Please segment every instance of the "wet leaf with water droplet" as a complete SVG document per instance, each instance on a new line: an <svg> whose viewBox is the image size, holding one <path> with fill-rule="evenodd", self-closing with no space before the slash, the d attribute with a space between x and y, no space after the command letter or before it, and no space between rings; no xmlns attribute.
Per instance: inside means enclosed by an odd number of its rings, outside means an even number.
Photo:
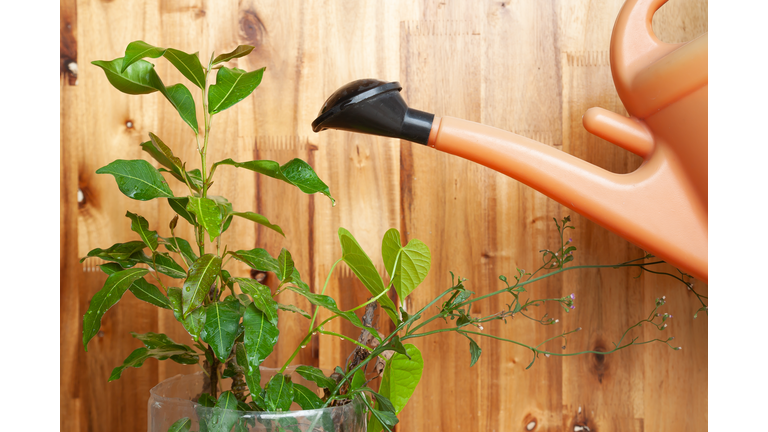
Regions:
<svg viewBox="0 0 768 432"><path fill-rule="evenodd" d="M240 323L241 316L240 309L240 304L236 299L222 302L215 302L205 307L206 318L204 326L200 336L202 340L210 345L217 358L223 362L229 357L235 342L235 340L242 330Z"/></svg>
<svg viewBox="0 0 768 432"><path fill-rule="evenodd" d="M183 316L186 318L190 312L200 306L219 273L221 268L221 258L212 254L206 254L201 257L190 267L187 279L184 283L184 289L182 297L182 301Z"/></svg>
<svg viewBox="0 0 768 432"><path fill-rule="evenodd" d="M279 336L279 332L278 327L270 322L266 315L254 306L254 304L250 304L246 309L243 316L244 334L244 343L250 368L254 370L258 368L261 364L272 352Z"/></svg>
<svg viewBox="0 0 768 432"><path fill-rule="evenodd" d="M88 311L84 316L83 321L83 344L86 351L88 343L99 331L103 314L120 300L125 292L137 279L141 278L149 272L145 269L127 269L115 273L109 276L101 290L95 294L91 300Z"/></svg>
<svg viewBox="0 0 768 432"><path fill-rule="evenodd" d="M285 182L293 185L299 188L302 192L310 194L319 192L324 194L334 203L336 202L331 195L328 187L316 174L310 165L300 159L296 158L281 166L277 162L269 160L258 160L239 163L231 159L226 159L215 163L214 166L223 165L229 165L254 171Z"/></svg>
<svg viewBox="0 0 768 432"><path fill-rule="evenodd" d="M265 389L265 401L269 410L274 411L280 410L285 411L289 410L294 398L294 393L293 384L290 378L282 374L278 373L271 378Z"/></svg>
<svg viewBox="0 0 768 432"><path fill-rule="evenodd" d="M156 198L170 198L174 197L172 192L167 183L158 170L144 160L120 160L118 159L96 171L97 174L109 174L113 175L121 192L130 198L144 201Z"/></svg>

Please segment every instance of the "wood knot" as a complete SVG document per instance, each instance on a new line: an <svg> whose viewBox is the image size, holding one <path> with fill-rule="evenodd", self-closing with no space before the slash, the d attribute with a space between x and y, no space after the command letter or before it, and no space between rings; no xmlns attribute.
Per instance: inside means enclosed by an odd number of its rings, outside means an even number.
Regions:
<svg viewBox="0 0 768 432"><path fill-rule="evenodd" d="M263 284L266 279L267 275L266 272L253 269L251 269L250 273L250 277L258 282Z"/></svg>
<svg viewBox="0 0 768 432"><path fill-rule="evenodd" d="M85 207L87 201L86 200L85 194L82 189L78 188L77 195L78 208L81 209Z"/></svg>
<svg viewBox="0 0 768 432"><path fill-rule="evenodd" d="M535 430L536 426L538 425L538 421L534 415L530 413L524 417L523 422L524 428L522 428L526 431L531 431Z"/></svg>
<svg viewBox="0 0 768 432"><path fill-rule="evenodd" d="M591 365L590 369L596 376L599 382L602 383L604 375L608 370L608 365L606 362L604 354L598 354L594 353L590 355L591 359ZM598 351L603 352L608 351L605 345L601 342L597 342L592 349L594 351Z"/></svg>
<svg viewBox="0 0 768 432"><path fill-rule="evenodd" d="M246 10L243 14L240 20L240 28L244 42L245 42L257 48L263 44L264 38L267 32L265 27L255 11L251 10Z"/></svg>

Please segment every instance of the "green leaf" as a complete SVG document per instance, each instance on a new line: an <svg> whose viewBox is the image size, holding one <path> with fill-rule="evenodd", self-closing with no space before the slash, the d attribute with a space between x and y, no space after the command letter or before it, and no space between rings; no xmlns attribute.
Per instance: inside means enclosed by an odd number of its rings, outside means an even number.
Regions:
<svg viewBox="0 0 768 432"><path fill-rule="evenodd" d="M410 356L401 342L399 336L395 335L385 346L389 349L406 356L410 359Z"/></svg>
<svg viewBox="0 0 768 432"><path fill-rule="evenodd" d="M169 48L164 52L163 56L172 64L188 79L199 88L203 89L205 85L205 72L197 54L188 54L182 51L173 48Z"/></svg>
<svg viewBox="0 0 768 432"><path fill-rule="evenodd" d="M294 159L281 166L276 162L269 160L259 160L240 163L228 158L224 160L214 163L214 167L221 165L228 165L246 169L280 180L298 187L302 192L310 194L320 192L329 197L334 204L335 202L331 195L328 187L316 174L310 165L300 159Z"/></svg>
<svg viewBox="0 0 768 432"><path fill-rule="evenodd" d="M310 366L301 365L303 366L298 366L294 371L307 380L313 382L318 385L319 388L325 388L331 390L335 388L336 384L334 380L330 378L325 376L321 369Z"/></svg>
<svg viewBox="0 0 768 432"><path fill-rule="evenodd" d="M290 282L299 287L311 291L308 285L302 281L298 270L294 267L293 271L291 275L288 280L288 282Z"/></svg>
<svg viewBox="0 0 768 432"><path fill-rule="evenodd" d="M170 206L175 212L186 220L193 225L197 225L196 218L194 214L187 210L187 206L190 200L186 197L182 197L180 198L168 198L168 202Z"/></svg>
<svg viewBox="0 0 768 432"><path fill-rule="evenodd" d="M261 390L260 383L260 368L251 368L248 359L246 350L244 345L241 341L235 344L236 361L237 365L242 369L250 393L253 395L259 394Z"/></svg>
<svg viewBox="0 0 768 432"><path fill-rule="evenodd" d="M116 160L111 163L97 170L96 174L110 174L114 176L120 190L124 194L130 198L138 200L145 201L157 198L172 198L173 194L167 183L160 173L150 164L144 160Z"/></svg>
<svg viewBox="0 0 768 432"><path fill-rule="evenodd" d="M213 410L212 416L208 423L208 428L209 432L230 432L236 423L239 416L236 411L238 407L237 400L234 394L230 391L225 391L220 396Z"/></svg>
<svg viewBox="0 0 768 432"><path fill-rule="evenodd" d="M221 269L221 258L212 254L206 254L201 257L190 267L188 277L184 283L182 294L183 317L187 318L191 311L199 307L210 290Z"/></svg>
<svg viewBox="0 0 768 432"><path fill-rule="evenodd" d="M171 309L171 302L168 301L168 297L165 296L160 289L143 279L139 279L131 285L128 289L135 295L137 299L142 300L148 303L164 309Z"/></svg>
<svg viewBox="0 0 768 432"><path fill-rule="evenodd" d="M359 328L368 330L375 334L377 334L375 330L364 326L357 315L352 311L341 311L337 306L335 301L332 297L311 292L305 288L295 287L290 286L288 289L301 295L308 299L313 304L317 306L323 307L334 313L339 315L346 319Z"/></svg>
<svg viewBox="0 0 768 432"><path fill-rule="evenodd" d="M516 313L520 312L520 311L522 308L521 304L518 302L517 302L512 312L513 314Z"/></svg>
<svg viewBox="0 0 768 432"><path fill-rule="evenodd" d="M281 310L297 313L308 319L312 319L310 314L294 305L288 304L289 305L278 303L278 308Z"/></svg>
<svg viewBox="0 0 768 432"><path fill-rule="evenodd" d="M172 424L168 431L169 432L186 432L190 431L190 429L192 422L189 417L185 417L178 420Z"/></svg>
<svg viewBox="0 0 768 432"><path fill-rule="evenodd" d="M153 88L163 94L173 106L185 122L198 134L197 117L195 107L195 101L188 89L182 84L177 84L167 87L156 73L152 64L139 59L139 62L129 66L127 71L122 73L118 80L122 79L135 67L143 67L147 72L140 73L136 79L143 80L139 82L140 86L148 86ZM138 91L142 94L146 93L142 87L136 87L133 85L126 85L127 92ZM110 82L117 87L114 82L110 79ZM107 78L111 77L108 72ZM118 82L125 84L122 80Z"/></svg>
<svg viewBox="0 0 768 432"><path fill-rule="evenodd" d="M365 383L365 375L362 369L358 369L353 376L350 385L348 392L352 392L356 390L362 388Z"/></svg>
<svg viewBox="0 0 768 432"><path fill-rule="evenodd" d="M297 158L292 160L280 167L282 174L301 190L306 193L311 193L320 192L327 196L335 205L335 201L330 194L329 188L316 174L312 167L303 160Z"/></svg>
<svg viewBox="0 0 768 432"><path fill-rule="evenodd" d="M342 258L344 261L373 296L377 296L386 289L382 280L378 272L370 259L350 232L343 228L339 228L338 233L342 250ZM398 320L395 306L391 299L385 294L377 300L384 308L387 313L396 324Z"/></svg>
<svg viewBox="0 0 768 432"><path fill-rule="evenodd" d="M474 292L462 288L455 291L455 297L453 297L451 301L447 304L446 308L449 310L453 310L464 302L471 297Z"/></svg>
<svg viewBox="0 0 768 432"><path fill-rule="evenodd" d="M280 253L277 259L278 263L278 271L276 275L279 280L282 281L289 277L293 274L294 266L294 261L293 261L290 253L287 249L283 248Z"/></svg>
<svg viewBox="0 0 768 432"><path fill-rule="evenodd" d="M248 55L255 47L248 45L240 45L231 52L219 55L214 60L212 64L213 65L229 61L230 60Z"/></svg>
<svg viewBox="0 0 768 432"><path fill-rule="evenodd" d="M282 374L278 373L272 377L265 388L265 401L269 410L272 411L289 411L294 397L294 393L293 384L290 378Z"/></svg>
<svg viewBox="0 0 768 432"><path fill-rule="evenodd" d="M177 279L181 279L186 277L186 271L170 257L168 253L162 252L154 252L152 257L146 256L142 251L133 255L131 258L148 265L150 268L154 269L158 272Z"/></svg>
<svg viewBox="0 0 768 432"><path fill-rule="evenodd" d="M130 257L137 252L142 250L147 246L141 241L132 241L125 243L117 243L105 250L104 249L96 248L88 252L87 256L80 260L81 263L90 257L94 257L102 259L106 261L114 261L120 263L127 263L122 267L132 267L136 262L130 260Z"/></svg>
<svg viewBox="0 0 768 432"><path fill-rule="evenodd" d="M246 308L243 316L244 332L244 344L247 352L248 362L252 370L258 369L261 364L269 354L271 354L278 339L279 333L277 326L272 324L266 316L252 304Z"/></svg>
<svg viewBox="0 0 768 432"><path fill-rule="evenodd" d="M210 345L217 358L224 363L228 359L234 345L235 341L241 330L240 323L241 314L239 302L235 301L213 302L206 307L206 318L204 326L200 336L203 341Z"/></svg>
<svg viewBox="0 0 768 432"><path fill-rule="evenodd" d="M188 180L189 179L193 189L197 190L202 189L203 180L202 175L200 169L193 169L186 172Z"/></svg>
<svg viewBox="0 0 768 432"><path fill-rule="evenodd" d="M384 411L373 408L365 397L361 395L361 399L371 412L373 416L368 430L376 432L381 431L383 428L390 432L392 429L399 421L393 412Z"/></svg>
<svg viewBox="0 0 768 432"><path fill-rule="evenodd" d="M248 294L252 298L254 306L266 315L267 318L273 325L277 326L278 318L277 309L278 311L278 305L273 298L269 287L263 285L252 279L246 278L233 278L234 281L238 283L243 293Z"/></svg>
<svg viewBox="0 0 768 432"><path fill-rule="evenodd" d="M168 291L168 298L172 308L175 317L183 326L193 338L196 342L198 339L201 331L205 322L205 308L199 308L191 312L188 317L184 318L182 314L182 289L175 287L171 287Z"/></svg>
<svg viewBox="0 0 768 432"><path fill-rule="evenodd" d="M159 360L174 359L178 362L184 364L195 364L199 361L197 355L189 353L186 346L174 345L161 346L153 348L140 348L133 351L124 361L122 365L113 369L108 381L113 381L119 379L124 369L131 367L137 368L141 367L146 360L150 358L155 358Z"/></svg>
<svg viewBox="0 0 768 432"><path fill-rule="evenodd" d="M139 40L130 43L126 48L120 72L123 73L127 67L139 60L145 58L159 58L164 54L165 49L156 47L146 43L146 42Z"/></svg>
<svg viewBox="0 0 768 432"><path fill-rule="evenodd" d="M252 393L251 396L252 400L251 405L255 408L254 411L267 411L267 406L264 400L264 396L265 392L263 390L258 393Z"/></svg>
<svg viewBox="0 0 768 432"><path fill-rule="evenodd" d="M197 218L208 233L211 241L212 241L221 234L222 216L216 202L208 198L203 198L190 196L187 209L196 215Z"/></svg>
<svg viewBox="0 0 768 432"><path fill-rule="evenodd" d="M163 346L176 345L186 350L190 353L196 354L195 350L188 346L183 344L179 344L175 342L167 335L160 333L149 332L142 334L132 332L131 335L143 343L147 348L152 349Z"/></svg>
<svg viewBox="0 0 768 432"><path fill-rule="evenodd" d="M238 403L238 411L247 411L245 412L251 411L251 407L247 404L244 402L238 400L237 405ZM247 432L247 428L246 431Z"/></svg>
<svg viewBox="0 0 768 432"><path fill-rule="evenodd" d="M232 204L225 198L221 196L210 195L207 197L215 202L218 208L221 215L221 219L223 222L221 233L225 232L228 228L231 222L233 209Z"/></svg>
<svg viewBox="0 0 768 432"><path fill-rule="evenodd" d="M234 281L230 273L226 270L221 270L220 274L223 284L229 287L230 287L230 289L234 288ZM223 285L222 288L223 290Z"/></svg>
<svg viewBox="0 0 768 432"><path fill-rule="evenodd" d="M404 344L405 349L411 358L410 360L403 354L395 353L387 363L380 386L379 393L390 400L395 409L396 414L400 412L406 404L413 393L422 375L423 369L423 359L421 354L417 347L411 344Z"/></svg>
<svg viewBox="0 0 768 432"><path fill-rule="evenodd" d="M165 295L154 285L148 282L145 279L141 278L133 282L129 289L137 298L144 301L159 307L167 309L171 309L170 303ZM100 265L101 270L108 275L114 274L119 271L123 270L121 266L115 263Z"/></svg>
<svg viewBox="0 0 768 432"><path fill-rule="evenodd" d="M391 277L394 273L392 283L402 302L426 277L430 268L431 256L429 248L422 242L416 239L411 240L405 247L401 247L401 241L399 231L393 228L387 231L382 241L382 254L387 272Z"/></svg>
<svg viewBox="0 0 768 432"><path fill-rule="evenodd" d="M400 306L400 311L402 318L403 321L408 321L410 317L410 315L401 307Z"/></svg>
<svg viewBox="0 0 768 432"><path fill-rule="evenodd" d="M309 410L322 408L324 403L320 397L315 393L303 385L297 384L293 384L293 388L294 392L293 399L303 410Z"/></svg>
<svg viewBox="0 0 768 432"><path fill-rule="evenodd" d="M237 297L243 307L247 307L249 305L253 303L251 299L248 295L242 293L237 295Z"/></svg>
<svg viewBox="0 0 768 432"><path fill-rule="evenodd" d="M88 343L99 331L103 315L121 299L126 290L130 287L133 282L147 274L149 270L143 269L127 269L115 273L109 276L101 290L95 294L91 300L88 310L83 318L83 344L86 351Z"/></svg>
<svg viewBox="0 0 768 432"><path fill-rule="evenodd" d="M132 220L131 226L131 230L138 233L144 243L153 251L157 249L158 241L158 235L156 231L149 230L149 225L147 220L141 216L128 211L125 216Z"/></svg>
<svg viewBox="0 0 768 432"><path fill-rule="evenodd" d="M389 399L367 387L363 389L372 394L375 398L377 402L377 406L379 410L384 411L390 412L395 414L395 409L392 403Z"/></svg>
<svg viewBox="0 0 768 432"><path fill-rule="evenodd" d="M210 114L216 114L232 106L246 97L255 90L261 81L265 68L263 68L250 72L235 68L229 68L223 67L217 71L216 84L209 87L208 100L208 110Z"/></svg>
<svg viewBox="0 0 768 432"><path fill-rule="evenodd" d="M148 94L157 91L156 84L160 79L154 68L154 65L146 61L141 60L129 65L125 71L121 72L123 62L123 58L118 58L111 61L93 61L92 64L101 68L105 73L108 80L115 88L124 93L133 95Z"/></svg>
<svg viewBox="0 0 768 432"><path fill-rule="evenodd" d="M197 135L198 129L194 100L188 89L182 84L178 84L168 87L164 85L151 63L140 60L141 56L159 57L163 50L149 45L138 40L139 44L133 50L130 45L126 52L130 56L125 59L117 59L110 62L97 61L92 63L104 69L108 79L118 90L131 94L147 94L156 90L161 92L179 113L184 121L191 126Z"/></svg>
<svg viewBox="0 0 768 432"><path fill-rule="evenodd" d="M196 109L194 99L188 88L180 83L166 87L158 77L157 80L153 80L154 85L167 99L181 116L182 120L192 128L196 135L199 133L198 128L198 124L196 116Z"/></svg>
<svg viewBox="0 0 768 432"><path fill-rule="evenodd" d="M278 262L265 250L261 248L257 248L249 251L241 250L234 252L229 252L234 258L246 264L250 267L258 271L267 271L275 273L279 272Z"/></svg>
<svg viewBox="0 0 768 432"><path fill-rule="evenodd" d="M199 398L197 402L199 404L205 407L209 407L210 408L215 407L217 401L208 393L202 393Z"/></svg>
<svg viewBox="0 0 768 432"><path fill-rule="evenodd" d="M478 360L480 356L482 351L478 344L472 339L470 337L470 346L471 362L470 367L472 367Z"/></svg>
<svg viewBox="0 0 768 432"><path fill-rule="evenodd" d="M202 189L202 182L198 168L184 173L193 191L198 192ZM154 148L150 140L141 144L142 149L149 153L157 160L160 161L160 156L156 155L159 154ZM181 182L187 184L182 176L182 170L159 168L158 171L168 173Z"/></svg>
<svg viewBox="0 0 768 432"><path fill-rule="evenodd" d="M241 217L250 220L259 224L275 231L285 237L285 235L281 228L277 225L271 224L267 218L259 214L251 212L233 212L232 215Z"/></svg>
<svg viewBox="0 0 768 432"><path fill-rule="evenodd" d="M142 149L149 154L162 165L170 169L172 174L179 180L183 182L185 178L181 177L183 165L182 161L174 155L171 149L158 137L154 134L149 132L150 141L141 144Z"/></svg>
<svg viewBox="0 0 768 432"><path fill-rule="evenodd" d="M164 238L164 244L166 249L171 252L179 253L185 257L187 261L191 263L195 262L198 258L188 241L184 239L177 237L171 237L167 238Z"/></svg>

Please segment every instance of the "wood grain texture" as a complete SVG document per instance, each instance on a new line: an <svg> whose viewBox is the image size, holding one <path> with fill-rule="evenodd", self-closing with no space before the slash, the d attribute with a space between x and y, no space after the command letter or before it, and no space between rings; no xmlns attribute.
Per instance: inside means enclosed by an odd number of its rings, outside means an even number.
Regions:
<svg viewBox="0 0 768 432"><path fill-rule="evenodd" d="M164 379L196 368L150 359L141 369L128 369L120 380L107 384L108 373L139 345L129 332L161 331L184 343L190 339L168 310L159 310L128 295L109 312L86 354L81 347L82 314L107 277L97 271L97 262L78 263L90 249L134 239L125 210L141 214L165 237L173 212L164 201L138 202L120 195L111 176L95 175L95 170L115 159L150 159L139 147L150 131L161 137L192 168L199 167L193 135L161 95L129 96L114 90L91 60L118 58L133 39L208 55L246 43L256 47L252 54L231 64L249 71L266 65L264 80L252 97L214 117L209 163L229 156L236 160L269 159L284 163L296 156L310 162L339 202L334 208L323 195L308 196L273 179L230 167L220 167L212 193L228 197L237 210L259 212L284 229L285 237L245 221L236 221L223 237L233 250L263 247L275 255L284 247L290 250L305 281L318 293L339 253L338 227L350 229L383 275L380 240L388 228L400 228L404 241L418 237L430 247L434 263L426 281L403 305L411 311L451 285L449 271L468 279L466 287L481 294L501 288L498 275L512 276L516 268L535 269L540 261L538 251L560 241L551 219L571 213L576 230L568 233L578 248L575 264L614 263L643 256L642 250L518 182L476 164L411 143L335 131L313 134L310 125L327 96L348 81L367 77L400 82L409 105L425 111L477 121L533 138L615 172L631 172L641 159L585 132L580 119L586 109L595 106L626 114L613 86L607 57L610 34L622 0L405 1L297 0L247 0L236 2L193 0L69 0L61 2L61 213L61 431L135 431L144 429L149 388ZM691 318L698 305L694 295L670 278L627 270L600 269L568 272L531 286L532 296L555 297L576 293L576 309L567 315L553 305L534 312L561 319L557 326L542 326L520 317L486 326L484 332L535 344L570 328L584 329L568 338L566 352L610 349L624 329L646 316L656 298L665 295L673 318L668 330L639 329L627 336L646 339L673 334L681 352L654 343L608 355L540 358L528 371L529 350L484 338L477 340L484 353L471 369L467 339L454 335L416 339L427 366L416 393L401 415L400 431L614 431L674 431L707 429L707 315ZM707 1L671 0L656 16L652 27L664 42L683 42L707 31ZM353 345L328 336L315 336L295 362L331 368L344 362ZM328 290L343 308L352 308L370 296L342 262L330 278ZM280 312L280 346L266 364L280 366L306 334L308 322ZM165 83L189 82L165 61L153 61ZM509 300L501 297L474 305L472 313L486 315L501 310ZM334 322L325 328L355 337L360 333L349 325ZM286 293L280 299L311 311L311 305ZM233 261L232 275L248 277L250 268ZM193 238L189 225L181 221L176 235ZM697 282L693 288L706 294L707 286ZM546 347L560 350L561 341L552 341ZM172 181L174 193L185 189ZM388 331L386 316L378 324Z"/></svg>

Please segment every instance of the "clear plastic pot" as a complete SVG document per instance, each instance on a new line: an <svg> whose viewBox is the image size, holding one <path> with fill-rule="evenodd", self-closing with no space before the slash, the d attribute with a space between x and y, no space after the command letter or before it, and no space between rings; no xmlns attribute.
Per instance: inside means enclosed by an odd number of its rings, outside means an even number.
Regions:
<svg viewBox="0 0 768 432"><path fill-rule="evenodd" d="M185 417L191 420L190 431L203 432L276 432L280 431L295 432L366 432L366 415L364 403L357 401L343 406L312 410L301 410L297 404L293 404L290 411L280 412L235 411L204 407L192 401L201 393L203 386L203 371L188 375L177 375L162 382L150 390L150 398L148 404L148 432L166 432L177 421ZM288 368L286 375L290 374L292 381L305 386L321 395L316 385L293 372L294 368ZM277 369L261 368L261 382L262 388L278 370ZM231 380L224 378L222 391L227 391Z"/></svg>

